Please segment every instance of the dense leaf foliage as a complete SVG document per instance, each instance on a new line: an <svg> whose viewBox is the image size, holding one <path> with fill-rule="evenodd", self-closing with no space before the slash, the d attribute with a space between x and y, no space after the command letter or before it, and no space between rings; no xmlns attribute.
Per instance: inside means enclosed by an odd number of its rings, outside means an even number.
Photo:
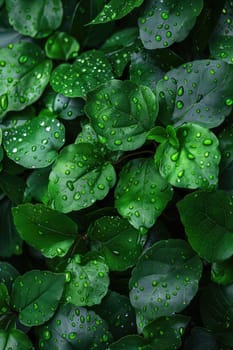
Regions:
<svg viewBox="0 0 233 350"><path fill-rule="evenodd" d="M0 0L0 350L228 350L233 349L233 77L233 2L229 0L68 0Z"/></svg>

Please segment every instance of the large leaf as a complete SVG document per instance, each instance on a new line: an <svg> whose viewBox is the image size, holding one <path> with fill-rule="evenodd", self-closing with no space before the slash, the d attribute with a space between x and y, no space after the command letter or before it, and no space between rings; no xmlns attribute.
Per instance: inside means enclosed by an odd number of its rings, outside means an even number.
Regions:
<svg viewBox="0 0 233 350"><path fill-rule="evenodd" d="M63 292L65 281L65 274L53 273L49 271L32 270L16 278L15 283L14 281L11 297L12 308L19 312L19 319L21 323L30 327L34 325L37 326L46 322L52 317L56 310Z"/></svg>
<svg viewBox="0 0 233 350"><path fill-rule="evenodd" d="M94 312L81 307L76 307L71 304L63 304L57 311L54 317L44 326L40 328L39 349L42 350L49 350L53 349L62 350L83 349L94 350L96 349L101 350L105 350L111 340L111 334L109 333L107 323L103 320Z"/></svg>
<svg viewBox="0 0 233 350"><path fill-rule="evenodd" d="M3 143L8 157L17 163L27 168L41 168L49 166L56 158L58 154L58 150L62 147L65 141L65 130L63 125L57 120L55 115L46 110L37 117L33 118L22 125L14 128L15 127L10 128L4 132L3 137L4 135Z"/></svg>
<svg viewBox="0 0 233 350"><path fill-rule="evenodd" d="M8 111L16 111L21 110L34 102L40 97L49 81L52 65L51 60L44 60L44 55L40 47L33 43L25 42L17 42L19 43L9 45L7 48L1 48L0 51L1 62L0 67L0 115L1 119Z"/></svg>
<svg viewBox="0 0 233 350"><path fill-rule="evenodd" d="M65 215L49 208L41 204L36 204L34 205L29 203L20 205L17 207L13 208L13 212L14 222L21 237L23 239L30 245L37 249L45 256L49 258L53 258L56 256L63 257L67 252L73 243L77 235L77 224Z"/></svg>
<svg viewBox="0 0 233 350"><path fill-rule="evenodd" d="M45 37L47 36L60 26L62 19L63 11L62 4L61 0L42 0L34 2L27 0L6 0L6 5L8 13L9 19L10 24L14 27L15 30L24 35L39 38ZM24 13L24 16L20 15Z"/></svg>
<svg viewBox="0 0 233 350"><path fill-rule="evenodd" d="M179 42L185 39L194 25L197 17L201 12L203 5L203 0L195 0L195 2L188 0L167 0L163 1L159 0L146 0L141 12L141 15L138 22L139 26L141 39L146 49L164 48L171 45L175 42Z"/></svg>
<svg viewBox="0 0 233 350"><path fill-rule="evenodd" d="M215 60L197 60L192 62L186 63L179 67L168 72L164 79L159 82L156 89L159 97L159 119L165 125L172 124L176 126L180 125L185 122L192 122L197 123L208 128L212 128L221 124L225 118L232 110L233 98L232 86L233 82L233 66L221 61Z"/></svg>
<svg viewBox="0 0 233 350"><path fill-rule="evenodd" d="M118 211L123 217L127 218L132 225L136 228L144 231L153 226L157 219L173 196L173 192L171 187L166 180L162 178L158 171L155 167L153 159L149 158L141 158L129 161L123 168L121 171L120 176L115 192L115 205Z"/></svg>
<svg viewBox="0 0 233 350"><path fill-rule="evenodd" d="M146 134L149 129L153 127L155 121L158 113L157 100L151 89L145 86L140 86L130 81L113 80L102 85L88 94L85 110L91 121L91 125L92 125L97 134L101 136L100 140L111 150L120 150L127 151L136 149L143 145L146 139Z"/></svg>
<svg viewBox="0 0 233 350"><path fill-rule="evenodd" d="M102 256L104 257L107 264L110 270L117 271L125 270L135 264L142 251L143 247L143 241L140 237L140 233L134 228L129 224L127 220L118 217L108 216L103 216L95 221L88 229L88 237L91 243L91 249L98 252Z"/></svg>
<svg viewBox="0 0 233 350"><path fill-rule="evenodd" d="M62 64L55 68L51 76L50 82L52 87L55 91L64 95L68 97L81 97L85 98L88 92L92 90L101 84L109 81L114 78L110 64L102 51L93 50L87 51L81 54L72 65L68 64Z"/></svg>
<svg viewBox="0 0 233 350"><path fill-rule="evenodd" d="M31 350L35 349L29 338L25 333L20 330L12 328L8 329L10 330L5 330L1 329L0 332L0 349L3 350L17 349L18 350Z"/></svg>
<svg viewBox="0 0 233 350"><path fill-rule="evenodd" d="M110 188L114 186L116 179L115 171L112 165L104 159L105 153L103 148L98 145L94 145L89 143L82 143L78 144L73 144L66 147L62 150L54 165L50 175L49 188L49 192L55 209L64 212L69 212L73 210L79 210L92 205L97 200L103 199L108 193Z"/></svg>
<svg viewBox="0 0 233 350"><path fill-rule="evenodd" d="M66 301L74 305L81 306L91 306L100 303L102 299L106 294L108 290L109 281L108 272L109 270L107 265L104 260L100 259L96 260L91 260L86 263L82 264L79 255L75 255L67 265L65 270L69 277L66 286L64 296Z"/></svg>
<svg viewBox="0 0 233 350"><path fill-rule="evenodd" d="M203 258L210 262L214 262L220 260L225 260L233 255L233 213L232 208L233 204L232 197L226 192L219 190L214 192L207 192L201 191L192 193L187 195L177 204L181 220L184 226L189 242L194 250Z"/></svg>
<svg viewBox="0 0 233 350"><path fill-rule="evenodd" d="M91 21L91 24L97 24L104 23L115 20L120 19L125 16L129 13L135 8L140 6L143 2L145 0L110 0L104 7L100 13L99 12L98 16Z"/></svg>
<svg viewBox="0 0 233 350"><path fill-rule="evenodd" d="M184 240L176 239L172 239L165 241L160 241L156 243L150 248L140 257L136 266L132 272L132 276L129 282L131 303L136 310L138 331L142 331L146 325L162 316L168 316L176 312L182 311L190 302L195 295L198 289L198 284L202 271L202 264L199 258Z"/></svg>
<svg viewBox="0 0 233 350"><path fill-rule="evenodd" d="M166 179L173 186L193 189L198 188L214 188L218 182L218 174L219 170L218 166L220 161L220 152L218 147L219 143L217 137L209 130L197 124L185 123L183 125L174 130L173 128L174 135L167 135L166 139L161 144L157 149L155 155L155 162L162 177ZM153 140L153 129L149 135ZM155 129L155 140L157 136L157 126ZM172 138L176 138L175 144Z"/></svg>

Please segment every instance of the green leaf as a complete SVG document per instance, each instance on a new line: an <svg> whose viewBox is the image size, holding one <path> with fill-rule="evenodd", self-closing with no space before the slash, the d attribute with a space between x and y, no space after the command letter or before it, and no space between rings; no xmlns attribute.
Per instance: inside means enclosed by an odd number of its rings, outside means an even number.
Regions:
<svg viewBox="0 0 233 350"><path fill-rule="evenodd" d="M221 124L232 109L233 99L232 87L233 81L233 66L221 61L215 60L197 60L192 62L186 63L176 69L169 71L157 85L156 89L159 97L159 120L165 125L172 124L176 126L180 125L185 122L193 122L211 129Z"/></svg>
<svg viewBox="0 0 233 350"><path fill-rule="evenodd" d="M79 255L75 255L69 262L65 270L68 275L68 283L66 284L64 296L66 301L67 302L77 306L90 306L94 305L99 304L108 291L109 280L108 273L109 270L107 265L104 260L100 259L96 260L91 260L86 263L82 264L82 260Z"/></svg>
<svg viewBox="0 0 233 350"><path fill-rule="evenodd" d="M8 307L10 299L7 287L4 283L0 282L0 316L4 314L8 311Z"/></svg>
<svg viewBox="0 0 233 350"><path fill-rule="evenodd" d="M142 146L146 139L147 132L153 126L157 116L158 111L156 98L152 91L147 86L139 86L133 82L127 81L113 80L105 84L90 92L87 97L87 102L85 106L85 111L91 120L91 124L98 135L101 136L100 141L106 145L111 150L121 150L126 151L133 150Z"/></svg>
<svg viewBox="0 0 233 350"><path fill-rule="evenodd" d="M13 0L6 0L6 7L8 12L9 20L10 24L14 27L15 30L24 35L38 38L42 38L47 36L60 26L62 20L63 12L62 4L61 0L45 0L33 2L29 0L17 0L16 2ZM18 14L25 14L23 16Z"/></svg>
<svg viewBox="0 0 233 350"><path fill-rule="evenodd" d="M233 170L233 139L232 141L233 124L231 123L224 128L223 129L218 136L219 142L219 146L221 153L221 161L219 165L220 170L219 179L219 188L227 191L231 194L233 195L233 176L232 178Z"/></svg>
<svg viewBox="0 0 233 350"><path fill-rule="evenodd" d="M182 223L183 223L188 240L193 249L203 258L210 262L225 260L229 258L233 255L233 226L232 197L226 192L219 190L212 192L208 192L202 191L191 193L185 196L177 205Z"/></svg>
<svg viewBox="0 0 233 350"><path fill-rule="evenodd" d="M135 264L142 251L143 247L143 241L140 237L140 233L134 228L129 224L127 220L115 216L103 216L95 221L88 229L88 233L87 234L90 241L91 246L91 250L97 251L99 255L103 256L110 270L115 271L122 271L127 269Z"/></svg>
<svg viewBox="0 0 233 350"><path fill-rule="evenodd" d="M44 59L44 54L40 47L33 43L29 42L18 42L15 44L11 44L6 48L0 48L0 55L1 58L0 63L0 118L2 119L5 114L9 111L16 111L24 109L27 106L35 102L42 94L49 81L52 65L52 61Z"/></svg>
<svg viewBox="0 0 233 350"><path fill-rule="evenodd" d="M198 327L194 327L191 332L191 335L186 339L183 350L207 350L205 349L212 350L218 350L221 348L223 349L217 341L215 336L212 332L207 329Z"/></svg>
<svg viewBox="0 0 233 350"><path fill-rule="evenodd" d="M39 347L40 350L47 350L56 349L60 350L83 349L94 350L96 349L101 350L105 350L112 338L110 332L109 334L107 323L103 320L94 312L81 307L76 307L71 304L62 304L52 319L44 326L40 328Z"/></svg>
<svg viewBox="0 0 233 350"><path fill-rule="evenodd" d="M22 203L25 186L25 182L23 178L16 175L10 174L4 171L3 170L0 174L0 187L1 189L5 194L14 204L18 204Z"/></svg>
<svg viewBox="0 0 233 350"><path fill-rule="evenodd" d="M54 208L63 212L69 212L73 210L79 210L92 205L97 200L103 199L114 185L116 180L116 175L113 166L104 158L105 152L103 148L98 145L94 145L89 143L83 143L81 144L73 144L66 147L62 150L56 161L50 174L49 185L49 193L51 197Z"/></svg>
<svg viewBox="0 0 233 350"><path fill-rule="evenodd" d="M16 278L19 274L19 273L10 263L6 262L0 261L0 283L4 283L7 287L9 291L11 291L12 285L12 284Z"/></svg>
<svg viewBox="0 0 233 350"><path fill-rule="evenodd" d="M133 350L137 349L144 350L152 350L153 348L148 341L142 337L138 335L128 335L111 344L107 350Z"/></svg>
<svg viewBox="0 0 233 350"><path fill-rule="evenodd" d="M231 258L224 261L216 262L213 263L211 267L211 278L213 282L223 285L227 285L228 284L233 283L233 258Z"/></svg>
<svg viewBox="0 0 233 350"><path fill-rule="evenodd" d="M54 33L51 37L48 38L45 44L45 50L47 57L57 60L62 60L66 61L70 59L73 59L77 57L80 46L76 39L68 34L64 32L58 32Z"/></svg>
<svg viewBox="0 0 233 350"><path fill-rule="evenodd" d="M56 116L52 114L49 111L45 110L41 112L39 116L32 119L20 126L8 129L4 133L3 144L8 157L18 164L19 164L27 168L43 168L49 165L57 158L58 152L57 152L63 145L65 141L64 137L65 135L65 130L63 124L56 120Z"/></svg>
<svg viewBox="0 0 233 350"><path fill-rule="evenodd" d="M155 155L155 163L162 177L173 186L194 189L198 188L209 189L213 189L218 183L219 164L221 155L218 147L219 142L215 134L200 125L191 123L185 123L174 131L179 142L179 147L177 148L178 144L174 144L170 139L162 142L157 149Z"/></svg>
<svg viewBox="0 0 233 350"><path fill-rule="evenodd" d="M18 255L22 253L22 240L17 231L13 221L11 210L12 205L10 201L7 199L5 199L0 202L0 256L3 257L10 257L15 254L17 254Z"/></svg>
<svg viewBox="0 0 233 350"><path fill-rule="evenodd" d="M176 312L182 311L190 302L195 295L198 289L198 284L202 271L202 263L198 256L194 254L190 247L184 240L176 239L172 239L165 241L160 241L156 243L150 248L140 257L136 266L132 272L132 276L129 282L131 303L136 310L138 331L142 331L150 322L155 320L162 316L169 316Z"/></svg>
<svg viewBox="0 0 233 350"><path fill-rule="evenodd" d="M160 0L146 0L143 8L142 9L138 23L140 31L140 36L145 48L149 49L164 48L169 46L176 42L183 41L188 35L195 23L197 17L200 13L203 7L203 0L197 0L193 2L189 0L169 0L161 2Z"/></svg>
<svg viewBox="0 0 233 350"><path fill-rule="evenodd" d="M19 233L22 239L26 241L30 245L38 250L45 256L49 258L53 258L57 256L62 257L66 254L77 236L77 226L75 222L65 215L47 207L41 204L34 204L28 203L17 206L12 209L14 222Z"/></svg>
<svg viewBox="0 0 233 350"><path fill-rule="evenodd" d="M49 271L32 270L25 273L24 275L17 277L13 285L11 299L12 307L19 312L19 319L22 324L30 327L33 326L37 326L49 320L55 312L57 308L63 292L65 281L65 275L60 273L53 273Z"/></svg>
<svg viewBox="0 0 233 350"><path fill-rule="evenodd" d="M129 161L121 170L120 177L115 190L115 205L118 211L123 217L127 218L134 227L140 230L144 231L153 226L157 219L161 214L173 196L173 192L171 186L161 176L156 168L155 168L153 159L149 158L140 158Z"/></svg>
<svg viewBox="0 0 233 350"><path fill-rule="evenodd" d="M20 350L31 350L35 349L29 338L25 333L20 330L12 328L8 330L6 330L0 329L0 349L3 350L15 349Z"/></svg>
<svg viewBox="0 0 233 350"><path fill-rule="evenodd" d="M94 89L98 86L114 78L110 64L102 51L91 50L85 52L80 55L72 65L68 64L62 64L55 68L51 76L50 83L54 91L62 94L68 97L81 97L85 98L88 92Z"/></svg>
<svg viewBox="0 0 233 350"><path fill-rule="evenodd" d="M46 167L48 168L37 169L32 172L28 177L26 183L26 188L24 192L24 202L29 202L33 200L33 199L44 204L48 204L50 199L49 196L48 192L48 188L49 174L51 170L51 167Z"/></svg>
<svg viewBox="0 0 233 350"><path fill-rule="evenodd" d="M96 305L93 310L102 318L108 322L109 327L110 331L113 336L115 340L120 338L126 335L136 333L135 312L130 303L129 298L125 296L113 291L109 291L109 292L103 299L100 305Z"/></svg>
<svg viewBox="0 0 233 350"><path fill-rule="evenodd" d="M128 1L122 0L110 0L104 7L97 17L92 20L90 24L99 24L108 22L120 19L128 14L135 8L141 6L144 0L126 0Z"/></svg>

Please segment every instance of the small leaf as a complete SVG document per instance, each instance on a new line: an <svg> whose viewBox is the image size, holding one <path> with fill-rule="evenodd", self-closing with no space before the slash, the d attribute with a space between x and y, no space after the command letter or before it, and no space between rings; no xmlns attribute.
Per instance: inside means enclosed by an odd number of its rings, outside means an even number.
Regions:
<svg viewBox="0 0 233 350"><path fill-rule="evenodd" d="M110 332L109 334L107 323L103 320L94 312L81 307L76 307L71 304L62 304L52 319L45 325L39 329L39 350L64 349L88 349L92 350L96 349L101 350L105 350L112 338Z"/></svg>
<svg viewBox="0 0 233 350"><path fill-rule="evenodd" d="M6 285L8 290L11 291L12 285L12 284L16 278L19 274L19 273L10 263L6 262L0 261L0 283L4 283Z"/></svg>
<svg viewBox="0 0 233 350"><path fill-rule="evenodd" d="M8 157L18 164L19 164L27 168L43 168L49 166L56 158L58 154L58 150L62 147L65 141L64 137L65 135L65 130L63 124L56 120L56 116L52 114L48 111L44 109L39 116L28 121L24 124L15 128L11 128L4 131L4 139L3 143Z"/></svg>
<svg viewBox="0 0 233 350"><path fill-rule="evenodd" d="M129 224L127 220L118 217L108 216L103 216L95 221L88 229L88 237L90 240L91 250L97 251L99 255L103 256L110 270L115 271L121 271L133 266L136 262L142 251L143 247L143 241L140 237L139 231L138 231Z"/></svg>
<svg viewBox="0 0 233 350"><path fill-rule="evenodd" d="M150 248L140 257L136 266L132 272L132 276L129 282L131 303L136 310L137 320L137 325L140 332L151 322L162 316L169 316L176 312L182 311L190 302L195 295L198 289L198 284L202 271L202 263L198 256L194 254L190 247L184 240L176 239L172 239L165 241L160 241L156 243Z"/></svg>
<svg viewBox="0 0 233 350"><path fill-rule="evenodd" d="M148 350L152 350L152 348L149 341L138 335L128 335L111 344L107 350L133 350L137 349Z"/></svg>
<svg viewBox="0 0 233 350"><path fill-rule="evenodd" d="M64 32L57 32L52 35L52 36L48 38L45 44L45 50L47 57L57 60L62 60L66 61L70 59L73 59L77 57L80 46L76 39L68 34Z"/></svg>
<svg viewBox="0 0 233 350"><path fill-rule="evenodd" d="M147 86L139 86L133 82L127 81L113 80L88 93L87 102L85 106L85 110L91 121L91 125L100 137L100 141L105 144L111 150L121 150L126 151L133 150L142 146L146 139L146 134L153 126L157 116L158 111L156 98L152 91Z"/></svg>
<svg viewBox="0 0 233 350"><path fill-rule="evenodd" d="M219 343L218 343L214 333L210 331L207 329L199 327L194 327L191 332L191 335L186 339L183 350L207 350L205 349L212 350L217 350L221 348Z"/></svg>
<svg viewBox="0 0 233 350"><path fill-rule="evenodd" d="M51 197L54 208L65 213L74 210L79 210L92 205L97 200L103 199L114 185L116 180L116 175L113 167L110 162L105 160L105 149L99 145L95 145L88 143L81 143L79 144L73 144L66 147L62 150L56 161L50 174L49 183L49 193Z"/></svg>
<svg viewBox="0 0 233 350"><path fill-rule="evenodd" d="M38 38L42 38L47 36L60 26L62 20L63 12L62 4L61 0L49 0L51 1L43 0L37 1L33 3L29 0L6 0L6 7L8 12L9 20L10 24L14 27L15 30L24 35Z"/></svg>
<svg viewBox="0 0 233 350"><path fill-rule="evenodd" d="M163 179L154 165L153 159L149 158L143 158L139 159L135 159L130 161L122 168L117 186L115 192L115 205L118 211L123 217L127 218L132 225L136 228L144 231L153 226L157 219L173 196L173 192L171 186Z"/></svg>
<svg viewBox="0 0 233 350"><path fill-rule="evenodd" d="M231 258L224 261L216 262L213 263L211 267L211 277L212 281L218 284L225 285L232 283L233 283L233 258Z"/></svg>
<svg viewBox="0 0 233 350"><path fill-rule="evenodd" d="M62 64L55 68L51 76L50 83L54 91L62 94L68 97L81 97L85 98L88 92L94 89L98 86L114 78L110 64L102 51L91 50L85 52L80 55L72 65L68 64Z"/></svg>
<svg viewBox="0 0 233 350"><path fill-rule="evenodd" d="M217 185L218 181L219 164L221 155L218 147L219 143L217 138L214 133L203 127L197 124L185 123L175 130L176 134L175 143L174 141L174 137L170 137L167 141L163 141L161 145L157 148L155 155L155 163L158 168L161 175L169 183L174 186L193 189L197 188L212 189Z"/></svg>
<svg viewBox="0 0 233 350"><path fill-rule="evenodd" d="M144 0L126 0L128 1L122 0L110 0L104 7L102 10L95 19L92 20L90 24L97 24L106 23L111 21L120 19L128 14L135 8L141 6Z"/></svg>
<svg viewBox="0 0 233 350"><path fill-rule="evenodd" d="M156 88L157 93L159 97L159 118L162 124L166 125L171 124L178 126L186 122L193 122L205 127L210 128L216 127L222 123L227 115L229 115L232 109L233 99L232 87L233 81L233 66L221 61L215 60L197 60L192 62L186 63L179 67L168 72L164 77L164 79L159 81Z"/></svg>
<svg viewBox="0 0 233 350"><path fill-rule="evenodd" d="M219 179L219 188L224 190L228 192L233 195L233 175L232 177L233 171L233 143L232 136L233 128L233 124L229 123L225 128L224 127L218 136L219 142L219 146L221 153L221 160L219 166L220 170Z"/></svg>
<svg viewBox="0 0 233 350"><path fill-rule="evenodd" d="M0 329L0 342L1 350L17 349L18 350L31 350L35 349L29 338L25 333L20 330L12 328L8 329L10 330L6 330Z"/></svg>
<svg viewBox="0 0 233 350"><path fill-rule="evenodd" d="M210 262L225 260L229 258L233 255L233 214L232 207L233 203L232 198L228 193L220 190L217 190L213 192L206 192L202 191L191 193L185 196L177 205L180 215L181 220L183 224L190 244L195 251L203 258Z"/></svg>
<svg viewBox="0 0 233 350"><path fill-rule="evenodd" d="M19 312L19 319L21 323L27 326L37 326L49 320L55 312L62 296L65 282L65 275L63 274L53 273L49 271L32 270L24 274L24 275L17 277L13 285L11 300L13 308Z"/></svg>
<svg viewBox="0 0 233 350"><path fill-rule="evenodd" d="M146 0L141 12L141 14L138 23L140 31L140 36L145 48L150 49L162 48L170 46L175 42L183 41L188 35L195 23L197 17L200 13L203 7L203 0L197 0L193 2L189 0L184 1L182 0L169 0L165 2L158 0Z"/></svg>
<svg viewBox="0 0 233 350"><path fill-rule="evenodd" d="M0 282L0 316L4 314L8 311L8 307L10 299L7 287L4 283Z"/></svg>
<svg viewBox="0 0 233 350"><path fill-rule="evenodd" d="M30 203L20 205L12 209L13 213L14 222L21 237L23 239L30 245L37 249L45 256L49 258L53 258L56 256L63 257L68 251L77 236L77 224L65 215L49 208L41 204L28 204Z"/></svg>
<svg viewBox="0 0 233 350"><path fill-rule="evenodd" d="M70 261L66 267L65 271L68 276L68 283L66 284L64 296L66 301L67 302L77 306L91 306L100 303L102 299L106 294L108 290L109 281L108 272L109 270L107 264L101 259L95 260L91 260L86 263L82 264L81 260L79 255L75 255Z"/></svg>
<svg viewBox="0 0 233 350"><path fill-rule="evenodd" d="M51 170L51 167L46 167L48 168L37 169L32 172L28 177L26 183L26 188L24 192L24 202L29 202L33 200L33 199L37 201L37 202L41 202L48 205L50 198L49 199L48 188L49 174Z"/></svg>

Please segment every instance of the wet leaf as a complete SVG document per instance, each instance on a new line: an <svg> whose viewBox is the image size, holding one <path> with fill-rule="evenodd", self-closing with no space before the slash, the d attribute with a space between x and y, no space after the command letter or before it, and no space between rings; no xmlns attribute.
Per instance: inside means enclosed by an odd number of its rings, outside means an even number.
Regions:
<svg viewBox="0 0 233 350"><path fill-rule="evenodd" d="M12 284L16 278L19 274L19 273L10 263L1 261L0 264L0 282L5 284L10 293L12 286Z"/></svg>
<svg viewBox="0 0 233 350"><path fill-rule="evenodd" d="M8 330L5 330L1 329L0 332L0 346L1 350L17 349L18 350L33 350L34 348L28 336L22 331L17 329L12 328Z"/></svg>
<svg viewBox="0 0 233 350"><path fill-rule="evenodd" d="M76 39L68 34L64 32L58 32L54 33L51 37L48 38L45 44L45 50L47 57L57 60L62 60L66 61L70 59L73 59L77 57L80 46Z"/></svg>

